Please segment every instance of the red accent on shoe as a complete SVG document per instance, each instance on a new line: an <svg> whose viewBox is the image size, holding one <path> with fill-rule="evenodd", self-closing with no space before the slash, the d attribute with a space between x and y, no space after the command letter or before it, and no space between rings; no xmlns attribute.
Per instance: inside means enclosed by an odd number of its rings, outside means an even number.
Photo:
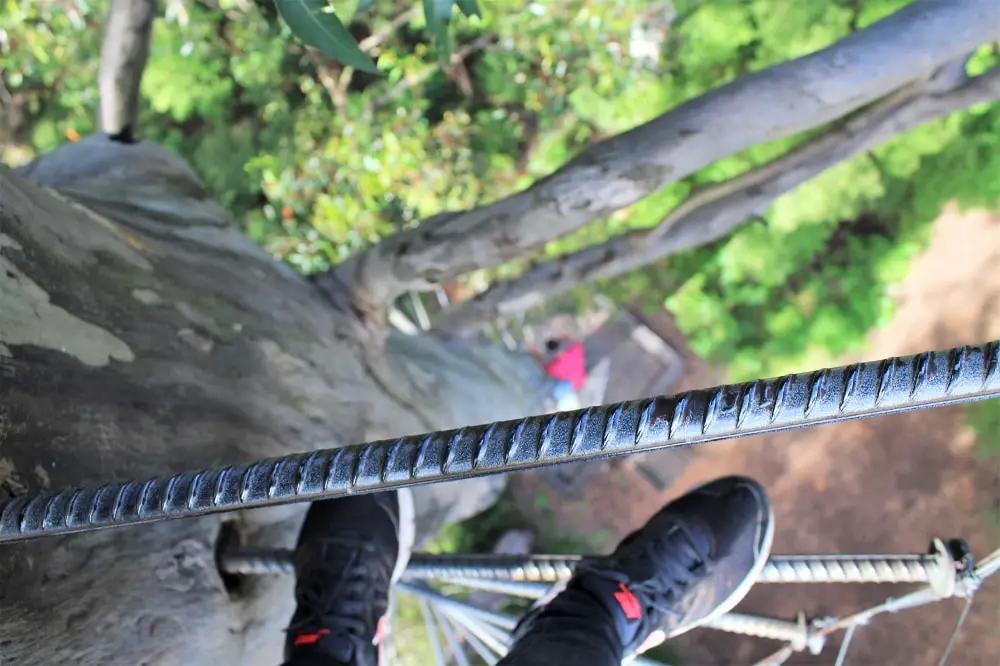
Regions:
<svg viewBox="0 0 1000 666"><path fill-rule="evenodd" d="M313 633L304 633L297 636L293 643L294 648L307 645L316 645L322 638L330 633L330 629L320 629Z"/></svg>
<svg viewBox="0 0 1000 666"><path fill-rule="evenodd" d="M628 589L624 583L620 583L620 590L614 593L614 597L619 604L628 620L638 620L642 619L642 611L640 603L637 597Z"/></svg>
<svg viewBox="0 0 1000 666"><path fill-rule="evenodd" d="M377 625L376 637L377 653L377 666L387 666L388 664L386 653L383 647L387 629L387 615L380 618Z"/></svg>

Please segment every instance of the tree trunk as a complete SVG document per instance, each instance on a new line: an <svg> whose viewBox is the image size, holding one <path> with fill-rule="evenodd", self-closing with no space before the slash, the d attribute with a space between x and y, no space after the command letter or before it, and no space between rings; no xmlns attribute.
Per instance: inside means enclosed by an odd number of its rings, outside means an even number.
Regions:
<svg viewBox="0 0 1000 666"><path fill-rule="evenodd" d="M373 331L330 303L308 281L272 259L235 230L182 159L148 142L128 145L95 136L63 148L16 173L0 166L0 499L27 492L159 474L540 412L541 372L531 360L491 346ZM207 517L28 542L0 548L0 662L22 664L279 664L283 627L291 612L291 580L265 577L227 591L212 557L223 520L230 521L243 538L258 544L292 545L304 506L296 505L218 517ZM424 532L478 510L494 498L503 480L487 479L418 489L418 514Z"/></svg>

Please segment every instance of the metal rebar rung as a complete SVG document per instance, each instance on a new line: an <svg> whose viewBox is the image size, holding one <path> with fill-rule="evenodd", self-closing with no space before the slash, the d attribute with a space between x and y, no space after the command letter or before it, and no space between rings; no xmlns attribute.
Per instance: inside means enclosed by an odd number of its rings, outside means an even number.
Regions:
<svg viewBox="0 0 1000 666"><path fill-rule="evenodd" d="M824 556L773 556L765 567L758 582L769 583L923 583L929 580L931 568L937 566L936 557L929 555L866 555Z"/></svg>
<svg viewBox="0 0 1000 666"><path fill-rule="evenodd" d="M427 483L495 474L571 461L629 454L939 405L971 401L1000 394L999 342L895 358L653 398L275 458L250 463L137 481L114 482L101 486L12 499L0 504L0 542L134 524L277 504L315 500Z"/></svg>
<svg viewBox="0 0 1000 666"><path fill-rule="evenodd" d="M530 599L541 599L552 591L554 583L504 580L477 578L457 578L444 578L442 582L471 589L494 593L512 597L518 597Z"/></svg>
<svg viewBox="0 0 1000 666"><path fill-rule="evenodd" d="M421 554L415 554L406 571L408 577L432 580L459 578L473 578L527 582L556 582L569 579L577 566L584 558L580 556L520 555L486 555L466 554L426 556Z"/></svg>
<svg viewBox="0 0 1000 666"><path fill-rule="evenodd" d="M294 574L292 551L285 549L276 549L272 550L262 549L242 549L229 552L222 552L219 557L219 567L224 573L236 575L289 575Z"/></svg>
<svg viewBox="0 0 1000 666"><path fill-rule="evenodd" d="M477 578L483 580L522 582L557 582L569 578L582 558L578 556L556 556L534 555L523 556L493 555L439 555L414 552L406 570L406 576L411 579L436 580L463 578ZM281 549L239 549L220 554L219 567L226 573L244 575L293 574L292 551Z"/></svg>
<svg viewBox="0 0 1000 666"><path fill-rule="evenodd" d="M728 632L787 642L797 651L807 649L814 654L821 653L826 637L813 633L801 614L798 623L772 618L730 612L709 621L704 626Z"/></svg>
<svg viewBox="0 0 1000 666"><path fill-rule="evenodd" d="M764 583L924 583L930 581L930 575L937 562L932 555L815 555L811 556L771 556L758 581ZM568 579L579 563L587 558L576 556L438 555L415 553L406 571L407 578L428 580L473 579L503 581L552 583ZM291 552L286 550L248 550L225 553L220 557L220 565L228 574L273 574L292 573Z"/></svg>

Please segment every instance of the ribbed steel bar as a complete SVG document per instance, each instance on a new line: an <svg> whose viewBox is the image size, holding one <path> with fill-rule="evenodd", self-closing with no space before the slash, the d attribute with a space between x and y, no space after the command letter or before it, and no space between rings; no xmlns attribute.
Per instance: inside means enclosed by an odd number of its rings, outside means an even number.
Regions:
<svg viewBox="0 0 1000 666"><path fill-rule="evenodd" d="M272 505L494 474L567 462L642 452L979 399L1000 395L999 342L895 358L647 399L293 455L139 481L128 481L9 500L0 506L0 542Z"/></svg>
<svg viewBox="0 0 1000 666"><path fill-rule="evenodd" d="M477 640L475 631L470 632L470 618L479 629L487 628L494 637L506 643L510 641L513 629L519 619L504 613L490 611L488 615L483 615L484 611L474 606L446 597L428 589L402 583L401 589L414 593L422 600L430 602L431 611L437 619L458 661L468 666L468 662L458 644L456 630L462 633L479 656L491 664L496 662L487 656L491 651L490 647ZM638 655L624 662L636 666L670 666ZM472 610L476 617L463 616L463 611Z"/></svg>
<svg viewBox="0 0 1000 666"><path fill-rule="evenodd" d="M822 650L826 638L812 632L809 626L804 620L798 623L774 618L731 612L707 622L704 626L723 631L790 643L796 651L808 649L812 654L819 654Z"/></svg>
<svg viewBox="0 0 1000 666"><path fill-rule="evenodd" d="M479 620L512 632L517 625L517 618L497 611L480 608L465 601L444 595L419 583L413 584L402 581L396 584L398 589L409 593L419 598L423 598L435 605L440 609L471 616Z"/></svg>
<svg viewBox="0 0 1000 666"><path fill-rule="evenodd" d="M458 664L458 666L471 666L466 655L465 651L461 645L455 630L449 618L435 607L431 605L431 611L440 626L448 644L453 658Z"/></svg>
<svg viewBox="0 0 1000 666"><path fill-rule="evenodd" d="M431 645L432 651L435 657L435 666L448 666L448 662L441 644L438 632L438 625L431 609L430 604L426 599L419 599L418 601L425 626Z"/></svg>
<svg viewBox="0 0 1000 666"><path fill-rule="evenodd" d="M521 582L544 582L551 583L569 579L578 564L585 558L579 555L536 555L455 554L429 555L416 553L406 569L406 577L430 580L439 580L459 578L475 578L485 580L499 580ZM274 557L283 558L288 556L279 551ZM265 573L262 569L251 573Z"/></svg>
<svg viewBox="0 0 1000 666"><path fill-rule="evenodd" d="M921 587L899 598L890 598L881 603L850 615L813 624L811 636L822 637L828 636L837 631L846 630L852 635L856 627L870 624L873 618L884 613L893 613L934 603L950 596L965 597L969 603L983 581L1000 571L1000 549L997 549L981 561L972 571L958 572L958 585L944 595L940 590L935 590L932 584ZM757 666L778 666L788 660L799 648L794 644L790 643L754 665ZM960 627L964 617L960 617L955 632ZM845 649L843 647L837 663L842 662L842 655ZM969 606L968 602L962 612L964 616ZM954 631L949 643L954 639ZM942 657L947 657L947 651Z"/></svg>
<svg viewBox="0 0 1000 666"><path fill-rule="evenodd" d="M923 583L928 582L931 568L939 565L933 555L865 555L830 555L774 556L770 558L758 581L762 583Z"/></svg>
<svg viewBox="0 0 1000 666"><path fill-rule="evenodd" d="M448 578L441 581L448 584L513 597L529 599L540 599L546 596L552 589L555 583L519 581L476 578Z"/></svg>
<svg viewBox="0 0 1000 666"><path fill-rule="evenodd" d="M864 555L777 555L770 558L758 579L759 583L927 583L933 568L939 564L933 555ZM580 562L588 559L582 556L514 555L442 555L415 553L406 570L407 579L434 580L458 582L478 580L477 586L489 589L487 582L552 583L568 579ZM227 573L250 575L292 573L291 554L288 550L249 550L223 553L219 563Z"/></svg>
<svg viewBox="0 0 1000 666"><path fill-rule="evenodd" d="M289 575L294 573L291 550L283 549L246 549L220 553L218 562L221 570L226 573L237 575Z"/></svg>

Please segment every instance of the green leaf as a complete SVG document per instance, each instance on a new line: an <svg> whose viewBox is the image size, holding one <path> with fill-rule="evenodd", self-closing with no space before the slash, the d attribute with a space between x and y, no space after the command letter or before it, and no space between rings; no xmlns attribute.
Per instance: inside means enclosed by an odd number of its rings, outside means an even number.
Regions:
<svg viewBox="0 0 1000 666"><path fill-rule="evenodd" d="M336 16L342 21L349 22L357 14L359 4L358 0L330 0L330 5L333 9Z"/></svg>
<svg viewBox="0 0 1000 666"><path fill-rule="evenodd" d="M360 14L370 9L374 4L375 0L359 0L357 7L354 14Z"/></svg>
<svg viewBox="0 0 1000 666"><path fill-rule="evenodd" d="M478 4L477 0L456 0L458 6L460 10L465 16L482 18L482 13Z"/></svg>
<svg viewBox="0 0 1000 666"><path fill-rule="evenodd" d="M452 10L455 0L423 0L423 7L428 30L432 34L442 65L447 65L450 60L451 51L450 24L452 16Z"/></svg>
<svg viewBox="0 0 1000 666"><path fill-rule="evenodd" d="M328 10L329 6L327 0L275 0L277 9L294 34L305 43L316 48L326 55L354 68L378 74L377 66L360 48L336 15Z"/></svg>

